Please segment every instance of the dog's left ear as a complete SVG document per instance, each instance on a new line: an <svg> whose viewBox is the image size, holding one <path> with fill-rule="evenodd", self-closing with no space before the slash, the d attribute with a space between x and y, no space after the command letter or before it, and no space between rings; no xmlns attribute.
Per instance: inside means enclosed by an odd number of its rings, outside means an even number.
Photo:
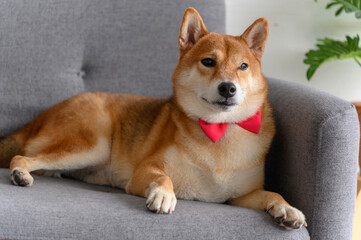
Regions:
<svg viewBox="0 0 361 240"><path fill-rule="evenodd" d="M185 13L183 19L178 40L178 43L180 50L185 50L191 47L202 37L208 33L208 32L199 13L193 8L188 8Z"/></svg>
<svg viewBox="0 0 361 240"><path fill-rule="evenodd" d="M258 59L261 59L262 55L263 55L265 46L267 40L268 32L268 22L266 18L258 18L252 25L248 27L244 33L240 36L247 42L248 46L254 53Z"/></svg>

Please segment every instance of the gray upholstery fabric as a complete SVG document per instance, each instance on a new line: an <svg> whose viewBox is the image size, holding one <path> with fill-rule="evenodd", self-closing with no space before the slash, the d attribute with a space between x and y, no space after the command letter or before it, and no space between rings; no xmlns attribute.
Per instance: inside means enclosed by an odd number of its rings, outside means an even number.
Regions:
<svg viewBox="0 0 361 240"><path fill-rule="evenodd" d="M357 114L353 105L333 96L305 86L289 82L269 79L269 98L274 109L274 114L276 119L277 133L268 158L266 170L266 188L280 193L289 203L303 211L307 218L308 228L312 239L322 240L343 239L352 239L352 232L354 208L356 192L356 175L358 158L359 136L359 123Z"/></svg>
<svg viewBox="0 0 361 240"><path fill-rule="evenodd" d="M127 195L117 189L92 185L68 179L59 179L35 176L34 186L27 188L18 187L10 184L7 169L0 169L0 238L23 239L142 239L150 240L169 239L216 239L252 239L256 240L267 239L290 239L297 240L310 239L306 228L293 231L287 231L277 226L269 215L264 212L220 204L215 204L179 200L175 212L170 215L158 215L147 211L144 198Z"/></svg>
<svg viewBox="0 0 361 240"><path fill-rule="evenodd" d="M225 26L225 11L224 2L219 0L105 0L36 0L28 1L22 0L12 1L0 0L0 137L9 134L29 121L45 109L63 100L82 92L91 91L101 91L120 92L143 95L167 96L171 94L172 86L171 76L178 59L178 38L180 26L185 9L192 6L200 12L209 30L223 33Z"/></svg>
<svg viewBox="0 0 361 240"><path fill-rule="evenodd" d="M145 209L144 199L126 195L115 189L90 185L70 180L36 177L34 187L22 188L11 185L8 178L8 170L0 170L0 238L41 239L132 239L171 239L309 239L307 229L314 239L351 239L352 217L354 204L358 127L357 117L351 105L327 94L291 83L270 79L270 100L274 107L278 132L270 153L266 173L266 188L279 192L292 204L305 212L310 227L297 231L285 231L274 224L269 216L262 212L216 204L180 201L173 216L154 215ZM177 38L181 20L186 7L193 6L200 12L209 30L224 33L224 2L220 0L56 0L9 1L0 0L0 137L9 134L29 121L45 109L67 98L85 91L104 91L163 96L171 94L171 75L178 59Z"/></svg>

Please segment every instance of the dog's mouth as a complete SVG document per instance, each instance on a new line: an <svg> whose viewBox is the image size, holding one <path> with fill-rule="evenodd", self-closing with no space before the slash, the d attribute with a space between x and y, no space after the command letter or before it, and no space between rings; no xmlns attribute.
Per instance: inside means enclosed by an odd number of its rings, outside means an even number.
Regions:
<svg viewBox="0 0 361 240"><path fill-rule="evenodd" d="M216 101L214 102L211 103L214 104L221 106L225 106L228 107L237 105L237 104L227 101Z"/></svg>
<svg viewBox="0 0 361 240"><path fill-rule="evenodd" d="M213 106L217 106L215 107L220 108L223 110L230 110L230 108L239 105L236 103L228 100L220 101L215 101L211 102L206 99L207 98L202 97L202 100L207 103Z"/></svg>

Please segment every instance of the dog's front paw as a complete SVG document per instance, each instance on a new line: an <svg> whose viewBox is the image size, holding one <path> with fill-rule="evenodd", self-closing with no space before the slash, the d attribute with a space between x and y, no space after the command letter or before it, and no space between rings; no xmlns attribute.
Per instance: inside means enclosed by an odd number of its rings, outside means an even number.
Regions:
<svg viewBox="0 0 361 240"><path fill-rule="evenodd" d="M11 179L11 181L14 185L23 186L28 186L28 187L32 185L34 180L30 173L26 171L24 171L20 168L15 167L12 171L10 175Z"/></svg>
<svg viewBox="0 0 361 240"><path fill-rule="evenodd" d="M147 206L149 210L158 213L167 213L171 214L175 209L176 204L177 200L173 191L171 192L166 191L156 186L154 186L150 188L150 189L146 203Z"/></svg>
<svg viewBox="0 0 361 240"><path fill-rule="evenodd" d="M304 214L302 212L295 208L291 206L283 204L277 204L270 206L268 210L267 211L270 215L274 217L275 222L288 230L301 228L303 226L307 227L307 223L306 223Z"/></svg>

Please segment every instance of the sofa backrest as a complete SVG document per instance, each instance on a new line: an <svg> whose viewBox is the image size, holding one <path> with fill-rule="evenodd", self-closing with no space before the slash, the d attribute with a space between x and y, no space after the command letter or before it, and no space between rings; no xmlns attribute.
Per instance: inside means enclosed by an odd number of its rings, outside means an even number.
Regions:
<svg viewBox="0 0 361 240"><path fill-rule="evenodd" d="M0 1L0 136L8 135L34 118L41 112L55 104L79 93L101 91L118 92L143 95L162 96L172 95L171 76L178 59L177 39L183 14L187 7L193 6L200 12L208 29L216 32L225 33L225 10L224 1L216 0L69 0Z"/></svg>

